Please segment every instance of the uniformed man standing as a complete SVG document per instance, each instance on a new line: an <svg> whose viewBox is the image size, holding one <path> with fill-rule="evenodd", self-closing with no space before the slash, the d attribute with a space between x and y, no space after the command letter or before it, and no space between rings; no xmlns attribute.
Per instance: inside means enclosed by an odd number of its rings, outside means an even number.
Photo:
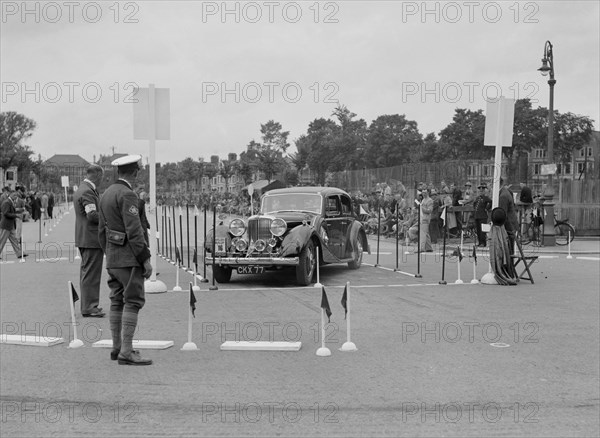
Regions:
<svg viewBox="0 0 600 438"><path fill-rule="evenodd" d="M118 181L107 188L100 201L100 213L99 234L100 242L106 254L106 265L109 276L108 284L111 291L110 326L112 334L113 344L111 359L123 365L151 365L152 360L141 357L138 351L134 351L132 347L134 333L137 325L138 313L145 303L144 286L144 279L150 277L152 270L150 261L151 253L144 237L144 232L140 219L138 198L132 188L139 169L140 155L129 155L113 161L112 165L118 167Z"/></svg>
<svg viewBox="0 0 600 438"><path fill-rule="evenodd" d="M87 168L86 177L73 197L73 201L76 218L75 229L75 245L79 250L81 256L80 275L81 301L81 312L83 317L104 317L106 313L102 313L102 308L98 307L100 299L100 287L104 254L98 238L98 207L99 199L98 188L102 181L103 169L98 165L93 165Z"/></svg>

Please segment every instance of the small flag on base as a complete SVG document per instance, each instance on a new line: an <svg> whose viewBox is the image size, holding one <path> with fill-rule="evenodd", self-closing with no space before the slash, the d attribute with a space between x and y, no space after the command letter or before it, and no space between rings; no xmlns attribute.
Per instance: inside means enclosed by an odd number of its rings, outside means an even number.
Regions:
<svg viewBox="0 0 600 438"><path fill-rule="evenodd" d="M357 351L357 347L351 340L350 317L350 312L349 291L350 287L349 286L349 282L347 282L344 290L342 298L341 303L345 310L345 314L347 329L347 340L340 349L340 351Z"/></svg>
<svg viewBox="0 0 600 438"><path fill-rule="evenodd" d="M476 270L477 264L477 258L476 247L474 244L473 249L472 255L473 261L473 279L471 280L471 284L478 284L479 282L480 281L476 278L477 274Z"/></svg>
<svg viewBox="0 0 600 438"><path fill-rule="evenodd" d="M69 348L79 348L84 346L84 342L77 338L77 328L76 330L77 323L75 317L75 312L74 303L78 301L79 297L72 282L68 280L68 290L70 306L71 315L73 330L73 340L69 343Z"/></svg>
<svg viewBox="0 0 600 438"><path fill-rule="evenodd" d="M331 356L331 351L325 345L325 339L326 335L325 328L325 317L326 313L330 323L330 317L332 314L324 287L322 287L321 310L321 347L317 350L316 355L322 357Z"/></svg>
<svg viewBox="0 0 600 438"><path fill-rule="evenodd" d="M462 284L464 283L462 279L461 278L461 264L463 257L460 246L457 246L457 252L458 258L459 260L457 264L458 276L457 281L456 279L455 284Z"/></svg>
<svg viewBox="0 0 600 438"><path fill-rule="evenodd" d="M176 284L174 288L173 287L173 291L182 291L182 289L179 284L179 271L181 260L179 249L175 246L175 252L176 260L175 264L176 268Z"/></svg>
<svg viewBox="0 0 600 438"><path fill-rule="evenodd" d="M193 286L191 282L189 284L189 303L188 326L188 339L181 349L181 350L185 351L189 351L198 350L196 344L192 340L192 318L195 318L195 313L196 307L195 305L197 301L193 290Z"/></svg>

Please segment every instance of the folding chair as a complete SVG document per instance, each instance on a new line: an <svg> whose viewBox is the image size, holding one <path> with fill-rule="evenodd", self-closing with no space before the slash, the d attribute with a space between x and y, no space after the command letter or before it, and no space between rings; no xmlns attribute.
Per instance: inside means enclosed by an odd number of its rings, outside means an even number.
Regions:
<svg viewBox="0 0 600 438"><path fill-rule="evenodd" d="M523 271L519 275L519 279L529 280L533 285L534 283L533 277L530 270L531 265L538 259L538 255L524 255L523 249L520 241L520 237L518 233L515 239L515 243L518 249L519 255L510 255L513 260L515 269L516 270L519 263L523 262L524 267ZM523 275L527 272L527 276Z"/></svg>

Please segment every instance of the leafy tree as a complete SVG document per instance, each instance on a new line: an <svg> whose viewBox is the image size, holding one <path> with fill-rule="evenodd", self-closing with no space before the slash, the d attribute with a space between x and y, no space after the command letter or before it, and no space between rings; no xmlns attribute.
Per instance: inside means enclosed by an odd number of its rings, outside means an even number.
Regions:
<svg viewBox="0 0 600 438"><path fill-rule="evenodd" d="M289 135L289 131L282 131L282 126L280 123L270 120L265 124L261 124L261 128L260 131L262 135L263 146L273 149L282 153L285 153L290 145L287 141Z"/></svg>
<svg viewBox="0 0 600 438"><path fill-rule="evenodd" d="M338 127L333 121L319 117L310 123L306 135L302 135L296 142L297 151L307 150L308 154L308 158L307 162L310 168L316 175L316 184L325 185L326 173L329 169L329 165L336 140L336 136Z"/></svg>
<svg viewBox="0 0 600 438"><path fill-rule="evenodd" d="M566 163L570 162L575 151L579 150L584 146L589 143L592 137L594 121L588 117L576 115L570 112L563 114L559 113L555 115L554 126L554 141L553 145L554 149L555 160L561 163Z"/></svg>
<svg viewBox="0 0 600 438"><path fill-rule="evenodd" d="M195 161L190 157L186 157L184 160L179 163L179 167L183 181L185 181L187 189L189 183L192 181L196 182L198 177L198 173L199 163Z"/></svg>
<svg viewBox="0 0 600 438"><path fill-rule="evenodd" d="M362 161L362 156L365 148L367 135L367 124L363 119L355 120L356 114L352 112L344 105L340 105L333 111L332 115L336 117L339 124L335 134L335 140L333 144L332 157L330 164L329 170L335 171L355 169L359 168Z"/></svg>
<svg viewBox="0 0 600 438"><path fill-rule="evenodd" d="M473 111L466 109L456 109L453 117L453 121L439 133L440 137L439 141L442 147L441 152L445 159L455 160L460 159L487 159L493 156L494 149L483 145L484 141L485 117L482 110Z"/></svg>
<svg viewBox="0 0 600 438"><path fill-rule="evenodd" d="M27 146L22 143L31 137L36 127L36 122L16 112L2 112L0 115L0 168L5 169L12 166L16 166L20 169L32 166L30 157L34 152Z"/></svg>
<svg viewBox="0 0 600 438"><path fill-rule="evenodd" d="M405 115L396 115L383 115L374 120L369 127L369 131L367 141L367 147L365 157L367 167L388 167L398 165L409 162L411 151L418 150L422 143L422 136L418 130L417 122L406 119Z"/></svg>
<svg viewBox="0 0 600 438"><path fill-rule="evenodd" d="M232 176L236 173L237 167L233 161L227 160L222 161L218 171L225 181L225 187L227 193L229 190L229 181Z"/></svg>

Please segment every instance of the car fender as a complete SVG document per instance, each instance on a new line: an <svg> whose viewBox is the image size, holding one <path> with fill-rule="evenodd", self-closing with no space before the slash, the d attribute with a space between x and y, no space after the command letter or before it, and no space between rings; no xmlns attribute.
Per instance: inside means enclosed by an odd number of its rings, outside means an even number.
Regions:
<svg viewBox="0 0 600 438"><path fill-rule="evenodd" d="M298 255L307 244L314 232L313 228L307 224L299 225L289 231L285 236L282 242L282 248L281 257L296 255Z"/></svg>
<svg viewBox="0 0 600 438"><path fill-rule="evenodd" d="M229 233L229 227L225 225L217 225L216 231L216 237L224 237L226 242L226 246L229 247L231 243L231 236ZM213 238L214 230L212 227L211 229L207 231L205 242L205 248L210 251L212 251Z"/></svg>
<svg viewBox="0 0 600 438"><path fill-rule="evenodd" d="M361 223L357 221L354 221L350 233L350 240L349 244L351 248L351 251L354 251L354 247L353 243L358 239L362 239L361 240L363 247L363 252L367 252L370 256L371 252L367 237L363 227Z"/></svg>

